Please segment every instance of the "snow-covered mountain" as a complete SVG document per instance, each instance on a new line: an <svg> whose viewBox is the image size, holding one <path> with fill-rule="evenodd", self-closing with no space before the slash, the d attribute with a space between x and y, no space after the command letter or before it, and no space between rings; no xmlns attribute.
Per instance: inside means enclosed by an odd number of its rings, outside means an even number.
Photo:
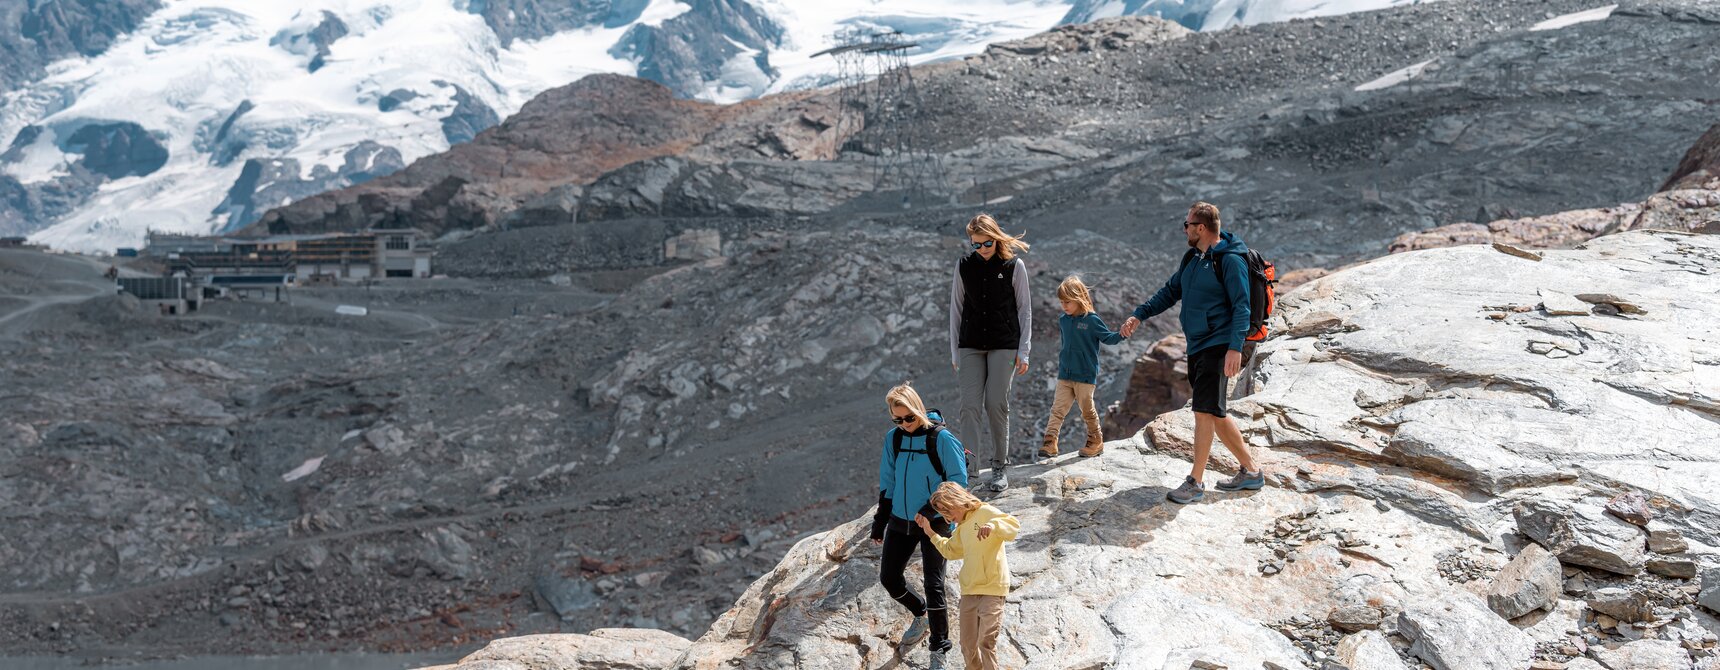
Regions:
<svg viewBox="0 0 1720 670"><path fill-rule="evenodd" d="M1401 4L1409 0L574 0L555 4L533 0L164 0L159 8L99 54L62 59L19 88L0 93L0 177L0 235L21 234L58 248L95 252L139 244L148 229L203 233L241 227L282 203L389 174L416 159L472 138L540 93L598 71L623 73L661 81L682 96L725 102L830 83L835 62L815 56L843 29L898 31L918 45L908 57L916 63L978 53L987 43L1024 37L1063 23L1127 14L1156 14L1204 29Z"/></svg>

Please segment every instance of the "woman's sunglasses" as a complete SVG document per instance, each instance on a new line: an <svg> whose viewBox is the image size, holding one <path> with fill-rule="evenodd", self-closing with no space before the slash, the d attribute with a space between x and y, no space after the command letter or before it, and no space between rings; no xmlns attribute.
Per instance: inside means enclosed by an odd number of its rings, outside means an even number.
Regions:
<svg viewBox="0 0 1720 670"><path fill-rule="evenodd" d="M911 415L899 417L893 416L892 418L892 422L899 425L912 422L916 420L916 416Z"/></svg>
<svg viewBox="0 0 1720 670"><path fill-rule="evenodd" d="M977 250L983 248L989 248L993 246L994 242L993 240L988 240L988 241L981 243L976 242L971 244L973 250Z"/></svg>

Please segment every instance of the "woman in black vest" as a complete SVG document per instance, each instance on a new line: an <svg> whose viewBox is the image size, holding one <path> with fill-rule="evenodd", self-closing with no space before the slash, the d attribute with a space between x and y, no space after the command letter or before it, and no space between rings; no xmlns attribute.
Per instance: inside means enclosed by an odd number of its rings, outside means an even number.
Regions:
<svg viewBox="0 0 1720 670"><path fill-rule="evenodd" d="M1005 469L1009 462L1009 397L1012 376L1024 374L1028 366L1031 326L1028 274L1017 253L1028 250L1029 245L1004 232L989 214L979 214L966 225L973 251L960 261L953 280L950 323L951 363L957 373L961 396L960 429L975 445L979 444L982 413L990 429L992 473L988 485L999 492L1008 486ZM976 446L976 456L969 461L970 477L976 475L983 452Z"/></svg>

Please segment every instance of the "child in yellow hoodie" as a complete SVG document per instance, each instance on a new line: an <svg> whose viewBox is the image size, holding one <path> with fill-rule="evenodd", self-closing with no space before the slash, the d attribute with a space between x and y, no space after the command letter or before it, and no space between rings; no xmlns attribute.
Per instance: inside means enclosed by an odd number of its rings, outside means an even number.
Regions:
<svg viewBox="0 0 1720 670"><path fill-rule="evenodd" d="M959 525L948 539L930 531L928 520L922 515L916 515L915 522L928 531L926 536L947 560L964 560L959 576L961 588L959 610L960 643L966 667L972 670L995 670L997 666L995 647L1001 630L1005 599L1009 591L1011 580L1003 543L1016 539L1021 525L1017 519L978 499L956 482L945 482L934 491L929 504L944 518Z"/></svg>

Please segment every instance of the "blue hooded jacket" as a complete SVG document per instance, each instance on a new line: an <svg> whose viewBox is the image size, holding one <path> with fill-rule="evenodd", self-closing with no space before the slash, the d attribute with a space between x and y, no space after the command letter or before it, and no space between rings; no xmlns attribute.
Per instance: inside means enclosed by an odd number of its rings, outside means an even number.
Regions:
<svg viewBox="0 0 1720 670"><path fill-rule="evenodd" d="M1190 355L1212 347L1225 346L1234 351L1242 351L1250 320L1248 270L1244 257L1248 250L1242 240L1228 230L1220 233L1220 241L1205 253L1196 252L1195 258L1177 272L1149 299L1134 310L1134 317L1143 320L1167 310L1181 301L1180 323L1187 341L1187 351ZM1224 284L1220 284L1213 262L1223 262Z"/></svg>
<svg viewBox="0 0 1720 670"><path fill-rule="evenodd" d="M953 481L966 487L968 481L964 449L959 440L947 429L937 430L936 448L947 479L940 477L929 456L922 452L928 447L926 430L904 434L899 454L893 447L895 428L884 434L879 466L880 514L874 525L873 538L882 537L883 514L911 523L915 514L924 514L930 519L938 517L929 504L932 492L944 481Z"/></svg>

